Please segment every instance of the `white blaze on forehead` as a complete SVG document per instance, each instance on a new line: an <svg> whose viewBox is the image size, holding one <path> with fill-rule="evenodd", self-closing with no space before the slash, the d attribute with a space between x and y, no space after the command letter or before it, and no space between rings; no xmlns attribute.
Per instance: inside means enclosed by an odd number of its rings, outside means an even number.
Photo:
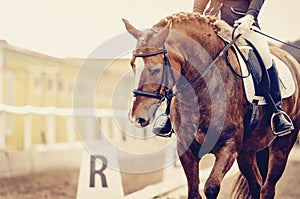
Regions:
<svg viewBox="0 0 300 199"><path fill-rule="evenodd" d="M143 70L144 70L145 64L145 63L142 57L136 57L135 62L135 72L136 70L135 75L135 88L139 88L138 87L140 80L141 75Z"/></svg>

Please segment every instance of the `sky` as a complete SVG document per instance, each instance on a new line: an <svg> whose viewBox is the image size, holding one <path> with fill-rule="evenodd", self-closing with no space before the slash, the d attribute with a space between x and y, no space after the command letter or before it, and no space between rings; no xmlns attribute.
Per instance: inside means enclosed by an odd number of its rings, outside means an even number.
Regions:
<svg viewBox="0 0 300 199"><path fill-rule="evenodd" d="M175 12L184 11L192 11L193 0L110 0L106 1L94 0L0 0L0 39L6 40L9 44L39 52L45 54L62 58L69 57L75 57L86 58L96 48L104 42L117 35L124 33L125 29L121 19L126 18L138 28L146 28L150 27L164 17ZM299 16L300 0L289 0L284 3L280 0L266 0L259 17L263 32L267 33L279 39L286 41L294 41L300 38L300 23Z"/></svg>

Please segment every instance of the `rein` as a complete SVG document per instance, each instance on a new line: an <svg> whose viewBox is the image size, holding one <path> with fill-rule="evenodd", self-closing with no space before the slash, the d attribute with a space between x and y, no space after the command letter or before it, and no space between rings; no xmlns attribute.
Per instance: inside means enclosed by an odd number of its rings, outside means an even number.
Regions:
<svg viewBox="0 0 300 199"><path fill-rule="evenodd" d="M160 91L162 86L160 83L160 87L156 93L144 91L136 89L133 91L134 97L138 96L142 96L152 98L159 99L160 101L161 102L165 100L169 101L174 97L183 92L186 87L193 84L206 74L206 73L224 54L228 52L228 51L235 43L241 36L241 34L239 34L229 42L210 64L195 78L190 82L187 83L183 85L175 92L174 93L166 87L167 84L168 86L168 75L165 69L165 67L169 68L169 70L172 75L173 80L175 80L175 76L170 63L167 50L164 48L160 50L154 52L146 53L133 53L134 58L135 57L140 57L144 58L146 57L155 56L159 54L164 54L163 75L162 79L162 83L165 85L164 90L164 94L161 94Z"/></svg>

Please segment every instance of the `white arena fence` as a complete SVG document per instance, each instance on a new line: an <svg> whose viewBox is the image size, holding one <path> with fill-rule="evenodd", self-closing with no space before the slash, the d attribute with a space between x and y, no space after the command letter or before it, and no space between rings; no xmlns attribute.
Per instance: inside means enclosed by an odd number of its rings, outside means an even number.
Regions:
<svg viewBox="0 0 300 199"><path fill-rule="evenodd" d="M70 146L78 144L82 141L96 138L97 131L99 137L99 128L101 128L101 132L107 134L108 137L112 137L120 142L125 142L126 138L123 132L129 131L128 132L139 137L146 136L151 133L148 128L144 129L138 129L133 126L128 119L128 110L97 109L89 108L82 108L78 109L68 108L62 108L50 106L44 107L40 107L28 105L22 106L15 106L4 104L0 104L0 129L6 129L3 118L11 114L12 116L21 115L23 120L22 135L22 149L24 150L39 146L49 147ZM46 122L45 131L46 143L34 144L32 142L32 116L34 115L43 116ZM55 128L56 124L56 120L55 116L59 116L65 118L65 122L66 136L66 140L62 142L57 142ZM84 125L84 134L83 140L80 140L81 135L77 131L74 117L82 117ZM1 131L0 134L0 149L6 149L7 147L5 131ZM102 125L95 124L95 117L98 123ZM13 124L17 126L21 124ZM116 126L116 119L118 123Z"/></svg>

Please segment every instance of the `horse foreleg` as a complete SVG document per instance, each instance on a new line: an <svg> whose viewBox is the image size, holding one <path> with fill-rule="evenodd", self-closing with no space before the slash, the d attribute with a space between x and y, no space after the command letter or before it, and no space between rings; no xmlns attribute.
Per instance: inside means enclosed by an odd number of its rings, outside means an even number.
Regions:
<svg viewBox="0 0 300 199"><path fill-rule="evenodd" d="M296 139L297 133L298 132L292 132L292 134L281 137L276 138L273 142L270 147L269 160L269 168L267 176L265 182L262 187L261 191L260 196L261 199L273 199L275 195L275 187L278 181L281 177L285 169L287 162L288 156L293 146Z"/></svg>
<svg viewBox="0 0 300 199"><path fill-rule="evenodd" d="M188 199L201 199L201 197L199 193L199 159L194 157L189 150L183 151L185 152L180 151L180 147L177 147L178 153L179 155L180 153L180 157L179 157L185 173L188 183Z"/></svg>
<svg viewBox="0 0 300 199"><path fill-rule="evenodd" d="M261 186L262 182L262 177L260 173L259 168L257 164L255 152L249 153L251 152L244 152L246 153L242 153L238 156L237 161L241 172L245 177L247 179L251 195L256 199L259 199Z"/></svg>
<svg viewBox="0 0 300 199"><path fill-rule="evenodd" d="M208 199L213 199L217 198L218 195L220 190L220 186L223 179L225 175L229 170L232 166L237 156L237 153L234 147L228 144L224 144L226 145L220 149L215 155L216 156L216 160L213 167L209 177L206 182L204 190L205 194Z"/></svg>

